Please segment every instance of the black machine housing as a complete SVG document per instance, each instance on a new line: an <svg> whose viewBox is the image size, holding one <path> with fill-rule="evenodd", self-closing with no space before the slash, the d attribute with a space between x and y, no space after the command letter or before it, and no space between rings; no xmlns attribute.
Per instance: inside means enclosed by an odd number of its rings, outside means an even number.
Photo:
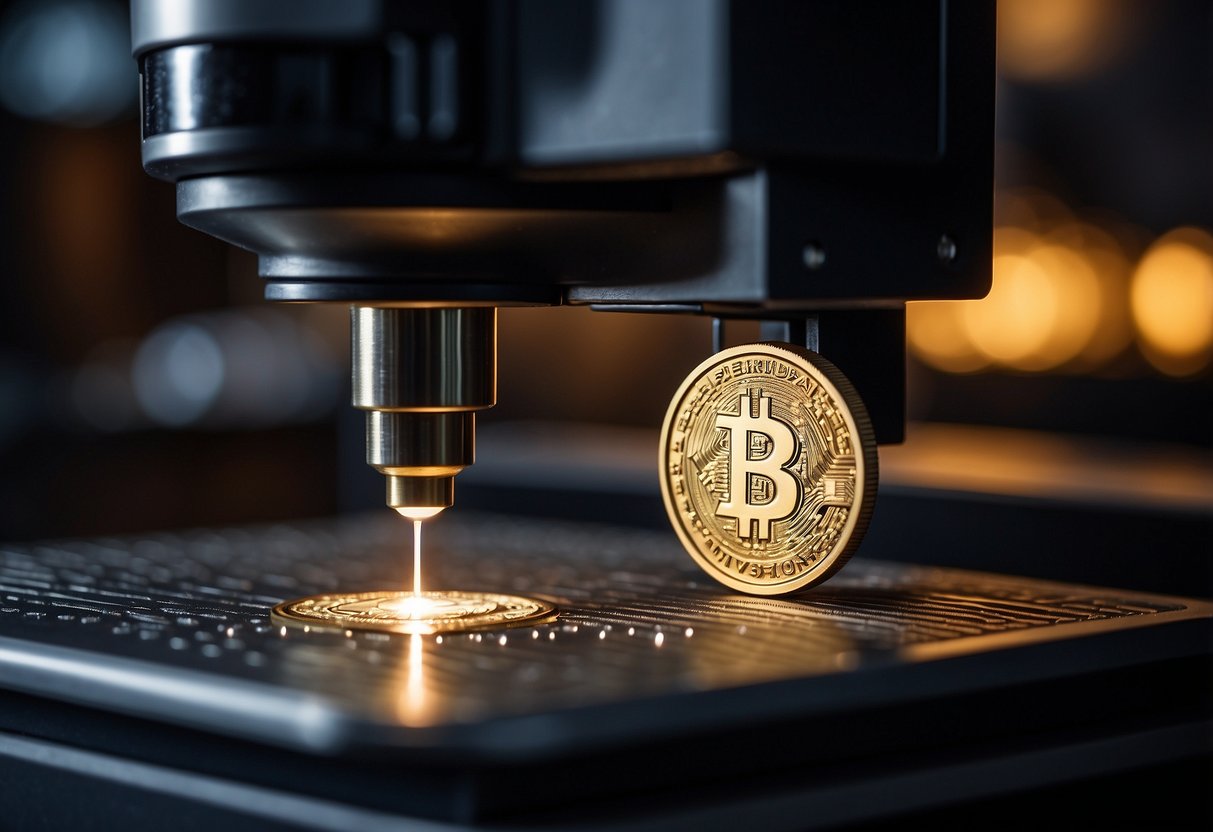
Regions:
<svg viewBox="0 0 1213 832"><path fill-rule="evenodd" d="M785 332L802 332L813 318L821 351L851 378L867 404L880 442L900 441L904 419L904 301L979 297L988 290L991 258L995 3L910 0L887 4L824 0L268 0L252 4L238 0L133 1L133 45L141 70L144 167L177 186L180 221L256 253L269 300L462 305L587 304L606 309L694 313L788 323Z"/></svg>

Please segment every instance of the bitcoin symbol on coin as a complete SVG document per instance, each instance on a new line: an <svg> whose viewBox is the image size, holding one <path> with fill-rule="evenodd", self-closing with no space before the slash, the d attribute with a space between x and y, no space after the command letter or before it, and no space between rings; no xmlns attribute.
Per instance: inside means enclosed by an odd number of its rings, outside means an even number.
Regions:
<svg viewBox="0 0 1213 832"><path fill-rule="evenodd" d="M741 395L739 414L717 413L715 425L728 432L730 449L729 488L727 495L715 511L718 516L737 519L737 533L739 537L756 536L759 540L771 538L771 522L788 517L799 502L799 483L783 466L791 461L796 449L796 438L789 426L771 416L772 398L759 394L759 417L752 415L752 396Z"/></svg>
<svg viewBox="0 0 1213 832"><path fill-rule="evenodd" d="M874 437L862 402L846 378L822 356L788 344L767 343L741 346L722 351L693 370L672 400L663 428L660 455L662 493L671 522L688 552L708 573L731 588L755 594L778 595L813 586L832 575L850 558L866 528L876 493L877 463Z"/></svg>

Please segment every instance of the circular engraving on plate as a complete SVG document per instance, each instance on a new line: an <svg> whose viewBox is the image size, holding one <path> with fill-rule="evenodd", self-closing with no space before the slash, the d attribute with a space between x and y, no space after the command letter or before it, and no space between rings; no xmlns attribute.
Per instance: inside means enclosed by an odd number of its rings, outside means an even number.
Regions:
<svg viewBox="0 0 1213 832"><path fill-rule="evenodd" d="M455 591L431 591L415 595L411 592L387 591L312 596L279 604L272 609L272 620L281 625L364 630L413 634L428 634L502 628L549 621L557 615L553 604L534 599L502 594Z"/></svg>

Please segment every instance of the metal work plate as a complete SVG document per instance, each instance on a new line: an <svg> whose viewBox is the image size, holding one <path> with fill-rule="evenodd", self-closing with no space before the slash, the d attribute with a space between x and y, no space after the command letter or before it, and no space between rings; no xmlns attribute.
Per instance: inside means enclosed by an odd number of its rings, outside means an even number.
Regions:
<svg viewBox="0 0 1213 832"><path fill-rule="evenodd" d="M406 587L409 579L407 523L390 517L0 547L0 688L323 755L374 752L503 761L575 753L587 747L691 734L703 727L830 714L1079 674L1208 652L1209 603L946 569L910 568L857 560L826 584L794 599L765 599L730 593L694 568L671 533L452 512L427 530L426 587L526 594L555 603L560 618L540 626L442 637L288 630L271 625L269 608L283 600L309 594Z"/></svg>

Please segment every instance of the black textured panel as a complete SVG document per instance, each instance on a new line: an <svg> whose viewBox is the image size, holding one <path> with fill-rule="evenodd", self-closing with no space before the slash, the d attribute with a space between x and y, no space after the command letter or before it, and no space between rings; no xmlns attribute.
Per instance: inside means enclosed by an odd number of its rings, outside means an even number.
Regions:
<svg viewBox="0 0 1213 832"><path fill-rule="evenodd" d="M619 528L506 519L460 512L433 524L427 532L426 586L532 594L554 601L562 611L555 624L438 638L366 633L284 631L270 624L269 608L284 599L322 592L405 588L409 582L409 524L393 516L378 515L337 522L0 547L0 685L296 745L328 747L348 719L395 731L373 735L385 742L416 744L428 729L781 680L837 677L873 669L976 653L1194 614L1183 601L950 570L904 567L857 561L823 587L798 598L770 599L741 596L716 585L694 567L670 534ZM98 655L111 663L112 676L93 670ZM172 686L182 672L190 683L188 695Z"/></svg>
<svg viewBox="0 0 1213 832"><path fill-rule="evenodd" d="M361 808L451 820L568 811L551 828L595 827L603 812L643 813L660 803L682 820L647 828L703 829L703 817L724 807L759 828L802 828L796 818L855 818L1050 782L1060 770L1077 777L1205 751L1194 720L1206 720L1210 606L1203 602L948 570L855 561L824 586L792 600L733 595L697 571L670 532L510 519L457 510L427 529L426 585L539 595L561 605L560 619L540 626L439 637L289 630L270 624L271 605L304 594L408 587L409 524L385 511L341 521L0 547L0 758L35 766L32 782L59 784L33 803L46 816L66 820L81 780L46 780L46 761L103 782L88 810L110 819L147 815L169 794L161 819L212 817L199 809L237 806L253 829L288 817L306 828L361 828ZM887 785L898 771L961 766L899 793ZM801 809L763 798L775 782L792 792ZM1017 766L981 756L1010 741ZM144 796L124 803L116 783L139 782ZM1168 728L1125 745L1120 736L1144 726Z"/></svg>

